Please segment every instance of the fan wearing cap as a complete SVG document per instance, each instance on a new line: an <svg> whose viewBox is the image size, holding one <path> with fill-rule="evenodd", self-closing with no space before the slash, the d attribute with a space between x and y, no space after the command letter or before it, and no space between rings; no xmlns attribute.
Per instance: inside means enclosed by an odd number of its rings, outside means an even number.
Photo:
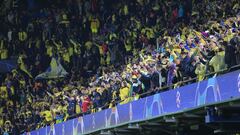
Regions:
<svg viewBox="0 0 240 135"><path fill-rule="evenodd" d="M3 135L11 135L13 132L13 126L9 120L5 121L3 129Z"/></svg>
<svg viewBox="0 0 240 135"><path fill-rule="evenodd" d="M125 81L124 80L121 84L121 87L119 91L120 91L120 95L119 95L121 100L123 101L124 100L127 98L128 98L130 90L130 84L129 84Z"/></svg>
<svg viewBox="0 0 240 135"><path fill-rule="evenodd" d="M92 97L93 107L96 109L100 109L98 108L102 107L101 93L100 95L101 92L102 94L102 89L100 88L98 88L92 92Z"/></svg>
<svg viewBox="0 0 240 135"><path fill-rule="evenodd" d="M141 89L141 83L142 85L141 81L139 81L138 77L135 75L132 76L132 82L131 80L132 84L132 88L130 92L130 95L133 96L139 93L140 93Z"/></svg>

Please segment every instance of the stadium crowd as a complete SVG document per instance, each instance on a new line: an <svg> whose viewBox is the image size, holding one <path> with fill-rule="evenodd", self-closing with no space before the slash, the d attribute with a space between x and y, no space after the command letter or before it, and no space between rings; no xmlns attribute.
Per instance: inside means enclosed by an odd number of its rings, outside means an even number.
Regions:
<svg viewBox="0 0 240 135"><path fill-rule="evenodd" d="M85 114L113 107L117 104L123 104L142 97L145 92L155 93L165 86L172 88L180 87L183 81L195 78L200 81L206 78L206 74L219 71L240 64L240 4L238 0L171 0L167 1L161 0L115 0L60 0L52 1L48 0L38 3L39 7L19 2L17 7L11 7L12 0L8 1L1 10L0 55L1 60L17 58L18 65L16 69L0 75L0 134L19 134L22 130L29 131L49 124L62 122L77 114ZM61 67L69 73L65 76L52 78L47 76L42 79L39 75ZM46 71L50 64L51 70Z"/></svg>

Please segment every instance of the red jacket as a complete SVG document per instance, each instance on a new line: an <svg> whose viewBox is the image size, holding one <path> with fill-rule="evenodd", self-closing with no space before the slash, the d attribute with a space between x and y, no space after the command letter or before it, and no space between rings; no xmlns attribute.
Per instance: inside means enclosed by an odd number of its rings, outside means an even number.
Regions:
<svg viewBox="0 0 240 135"><path fill-rule="evenodd" d="M88 111L90 107L91 102L88 96L86 99L85 98L82 104L82 112L84 113Z"/></svg>

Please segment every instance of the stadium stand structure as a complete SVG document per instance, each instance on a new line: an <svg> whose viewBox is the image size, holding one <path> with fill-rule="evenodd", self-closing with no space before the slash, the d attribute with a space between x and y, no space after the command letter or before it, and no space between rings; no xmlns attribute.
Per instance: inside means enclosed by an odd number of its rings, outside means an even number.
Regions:
<svg viewBox="0 0 240 135"><path fill-rule="evenodd" d="M169 1L159 0L55 0L5 0L0 2L0 24L1 28L0 35L0 134L20 135L20 133L33 131L29 134L58 134L79 134L98 133L102 129L110 129L125 124L142 121L158 115L162 116L207 103L203 100L207 93L191 93L199 87L204 87L206 81L210 85L215 84L217 77L208 73L218 72L227 68L240 64L240 5L239 0L175 0ZM218 89L218 85L214 85L214 97L210 102L220 102L225 101L224 97L239 96L235 88L233 94L227 89ZM194 86L193 91L188 91L191 96L187 95L182 89ZM219 87L225 87L226 81L220 81ZM183 104L183 101L190 100L192 104ZM227 79L229 84L237 80ZM200 99L196 101L191 98L196 96ZM155 105L162 106L155 110ZM237 86L231 84L228 88ZM165 106L168 101L172 103Z"/></svg>
<svg viewBox="0 0 240 135"><path fill-rule="evenodd" d="M45 135L44 133L48 134L59 135L91 134L93 135L97 134L104 135L156 135L160 134L167 135L214 135L212 134L221 135L235 135L240 132L239 123L240 125L240 73L239 66L236 66L230 70L233 72L218 76L214 76L204 81L192 84L168 91L159 93L130 103L118 106L114 108L101 111L97 113L87 115L53 126L51 126L40 129L36 132L31 132L31 135L37 135L37 133Z"/></svg>

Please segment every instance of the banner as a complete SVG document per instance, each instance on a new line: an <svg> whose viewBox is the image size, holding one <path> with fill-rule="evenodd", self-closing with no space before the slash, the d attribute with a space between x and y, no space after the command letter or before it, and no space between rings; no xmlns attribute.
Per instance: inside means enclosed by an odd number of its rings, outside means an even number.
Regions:
<svg viewBox="0 0 240 135"><path fill-rule="evenodd" d="M65 69L64 69L59 61L58 59L57 61L57 59L53 57L50 63L50 66L44 73L40 74L34 78L37 79L51 79L64 77L68 74Z"/></svg>
<svg viewBox="0 0 240 135"><path fill-rule="evenodd" d="M11 59L9 60L0 60L0 73L3 73L12 72L10 71L14 69L17 68L17 60L15 59Z"/></svg>
<svg viewBox="0 0 240 135"><path fill-rule="evenodd" d="M166 115L170 113L174 113L186 110L187 109L193 109L205 105L236 99L240 99L240 70L233 72L229 73L200 82L192 84L157 94L131 102L127 104L122 105L118 105L116 108L108 109L92 114L86 115L82 117L76 118L65 122L42 128L32 132L23 134L24 135L77 135L90 133L99 130L116 126L122 124L140 121L149 119L155 117Z"/></svg>

